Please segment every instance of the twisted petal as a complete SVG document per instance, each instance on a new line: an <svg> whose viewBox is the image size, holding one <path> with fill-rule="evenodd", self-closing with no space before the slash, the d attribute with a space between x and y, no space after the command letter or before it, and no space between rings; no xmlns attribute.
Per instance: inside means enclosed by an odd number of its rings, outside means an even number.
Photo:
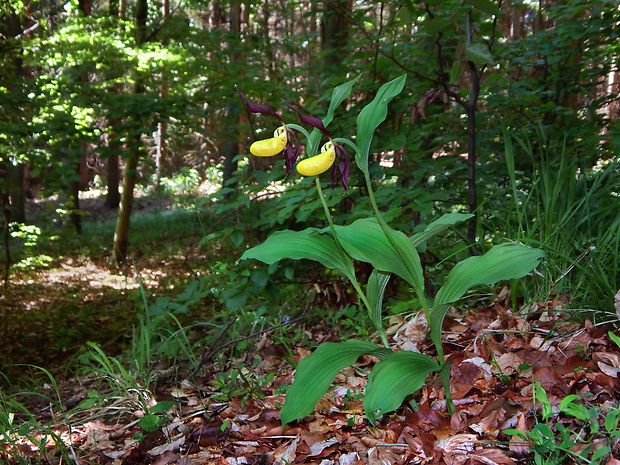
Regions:
<svg viewBox="0 0 620 465"><path fill-rule="evenodd" d="M292 173L298 158L301 151L301 146L298 139L297 134L293 131L287 128L289 135L288 142L285 148L284 152L286 171L286 176ZM294 139L294 143L291 143L291 134Z"/></svg>
<svg viewBox="0 0 620 465"><path fill-rule="evenodd" d="M276 117L280 122L283 122L280 116L276 112L272 110L266 105L259 104L255 104L246 99L239 89L235 85L235 88L242 99L251 113L265 114Z"/></svg>
<svg viewBox="0 0 620 465"><path fill-rule="evenodd" d="M332 184L335 185L336 181L337 171L340 171L341 182L346 192L348 189L348 179L350 170L349 165L348 155L345 149L342 145L334 143L335 149L336 154L338 158L338 163L334 164L331 175L332 180Z"/></svg>
<svg viewBox="0 0 620 465"><path fill-rule="evenodd" d="M302 123L307 124L316 128L324 134L331 140L332 138L330 133L325 127L321 119L311 116L303 115L296 110L293 106L285 102L286 106L291 109L297 113Z"/></svg>

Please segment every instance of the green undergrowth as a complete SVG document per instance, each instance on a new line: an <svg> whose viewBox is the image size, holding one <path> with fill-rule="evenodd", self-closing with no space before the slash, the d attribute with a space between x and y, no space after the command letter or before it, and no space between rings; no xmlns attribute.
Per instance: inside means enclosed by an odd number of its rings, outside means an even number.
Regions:
<svg viewBox="0 0 620 465"><path fill-rule="evenodd" d="M482 227L491 242L507 237L544 250L547 257L547 265L537 276L534 291L543 299L559 296L568 301L567 309L578 319L590 318L597 322L617 320L614 304L614 297L620 287L620 163L619 159L602 161L593 167L587 167L579 157L572 156L569 142L566 138L556 151L546 148L553 143L541 125L535 137L527 138L508 130L504 131L504 150L507 176L486 184L481 209L483 213Z"/></svg>

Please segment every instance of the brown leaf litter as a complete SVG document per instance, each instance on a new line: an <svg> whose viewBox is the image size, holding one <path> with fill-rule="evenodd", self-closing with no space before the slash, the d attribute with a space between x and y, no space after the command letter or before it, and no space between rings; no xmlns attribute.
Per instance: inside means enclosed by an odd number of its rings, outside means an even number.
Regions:
<svg viewBox="0 0 620 465"><path fill-rule="evenodd" d="M240 383L249 395L222 400L221 385L214 383L220 373L218 367L211 367L193 382L185 381L156 387L157 400L176 400L165 427L158 429L139 441L133 437L140 432L136 416L126 415L122 422L98 420L78 421L69 428L62 422L56 429L73 451L77 463L142 465L147 464L283 465L287 464L346 465L381 465L428 464L466 465L513 465L525 459L528 453L528 445L502 432L509 428L530 432L541 404L534 405L532 394L534 380L542 384L554 409L568 394L587 396L587 404L601 407L617 405L620 389L618 380L620 349L606 337L607 328L563 322L561 310L535 308L530 315L513 314L504 302L496 302L488 308L465 314L455 313L446 318L444 350L452 368L452 393L457 413L447 415L442 384L431 376L424 387L414 396L419 408L415 411L407 402L399 409L379 419L375 428L363 416L363 386L373 361L369 356L360 358L357 367L343 370L336 379L334 388L318 403L315 413L284 427L280 423L279 410L285 399L280 386L290 384L293 374L291 367L274 357L267 363L252 364L253 355L248 354L244 366L256 366ZM426 336L424 322L415 317L408 319L394 317L391 329L395 349L431 353L432 347ZM270 383L243 386L248 379L263 379L270 373L276 373ZM20 454L35 457L40 454L34 445L24 443ZM612 455L606 464L620 464L620 451L617 444L612 444ZM53 454L53 444L48 442L47 463L60 463L60 458ZM572 421L555 412L556 420L570 426ZM297 361L310 353L301 347L296 350ZM264 337L261 343L262 350L268 350L271 341ZM0 458L6 463L12 463L8 455L0 450ZM600 434L593 437L593 442L605 440Z"/></svg>

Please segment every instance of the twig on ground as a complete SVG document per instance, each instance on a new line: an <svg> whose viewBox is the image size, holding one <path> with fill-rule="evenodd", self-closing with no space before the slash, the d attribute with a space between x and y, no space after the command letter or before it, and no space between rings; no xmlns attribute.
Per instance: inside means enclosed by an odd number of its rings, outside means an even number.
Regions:
<svg viewBox="0 0 620 465"><path fill-rule="evenodd" d="M214 342L210 345L209 349L204 351L201 359L199 363L187 378L194 378L203 365L209 361L215 354L229 346L242 341L262 335L262 334L270 332L281 327L293 324L303 319L308 318L313 315L304 316L310 306L307 306L299 317L281 324L259 331L250 335L239 338L228 342L213 350L213 348L217 342L229 329L236 320L236 316L219 335Z"/></svg>

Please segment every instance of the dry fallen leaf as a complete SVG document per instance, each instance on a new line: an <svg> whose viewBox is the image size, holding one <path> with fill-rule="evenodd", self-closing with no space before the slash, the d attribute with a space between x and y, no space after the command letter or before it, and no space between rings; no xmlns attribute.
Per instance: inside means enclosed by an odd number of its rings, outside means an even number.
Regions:
<svg viewBox="0 0 620 465"><path fill-rule="evenodd" d="M476 461L488 465L515 465L515 462L509 457L501 450L496 448L487 449L477 450L468 456Z"/></svg>
<svg viewBox="0 0 620 465"><path fill-rule="evenodd" d="M166 465L172 462L175 462L181 457L176 453L169 450L161 454L153 463L153 465Z"/></svg>
<svg viewBox="0 0 620 465"><path fill-rule="evenodd" d="M335 438L325 440L316 442L308 446L310 450L309 456L315 456L320 454L325 449L333 445L338 443L338 440Z"/></svg>
<svg viewBox="0 0 620 465"><path fill-rule="evenodd" d="M521 439L516 436L512 436L510 439L509 450L514 453L518 455L525 455L529 450L529 446ZM518 420L516 426L513 428L521 432L527 431L526 419L524 414L522 413L518 415Z"/></svg>
<svg viewBox="0 0 620 465"><path fill-rule="evenodd" d="M464 454L473 451L475 443L477 442L477 436L472 434L464 434L457 434L449 438L436 441L436 447L450 454L456 453L457 454Z"/></svg>
<svg viewBox="0 0 620 465"><path fill-rule="evenodd" d="M286 444L286 443L281 446L273 452L273 459L274 457L273 465L286 465L291 464L295 461L297 448L300 439L298 435L292 442Z"/></svg>

